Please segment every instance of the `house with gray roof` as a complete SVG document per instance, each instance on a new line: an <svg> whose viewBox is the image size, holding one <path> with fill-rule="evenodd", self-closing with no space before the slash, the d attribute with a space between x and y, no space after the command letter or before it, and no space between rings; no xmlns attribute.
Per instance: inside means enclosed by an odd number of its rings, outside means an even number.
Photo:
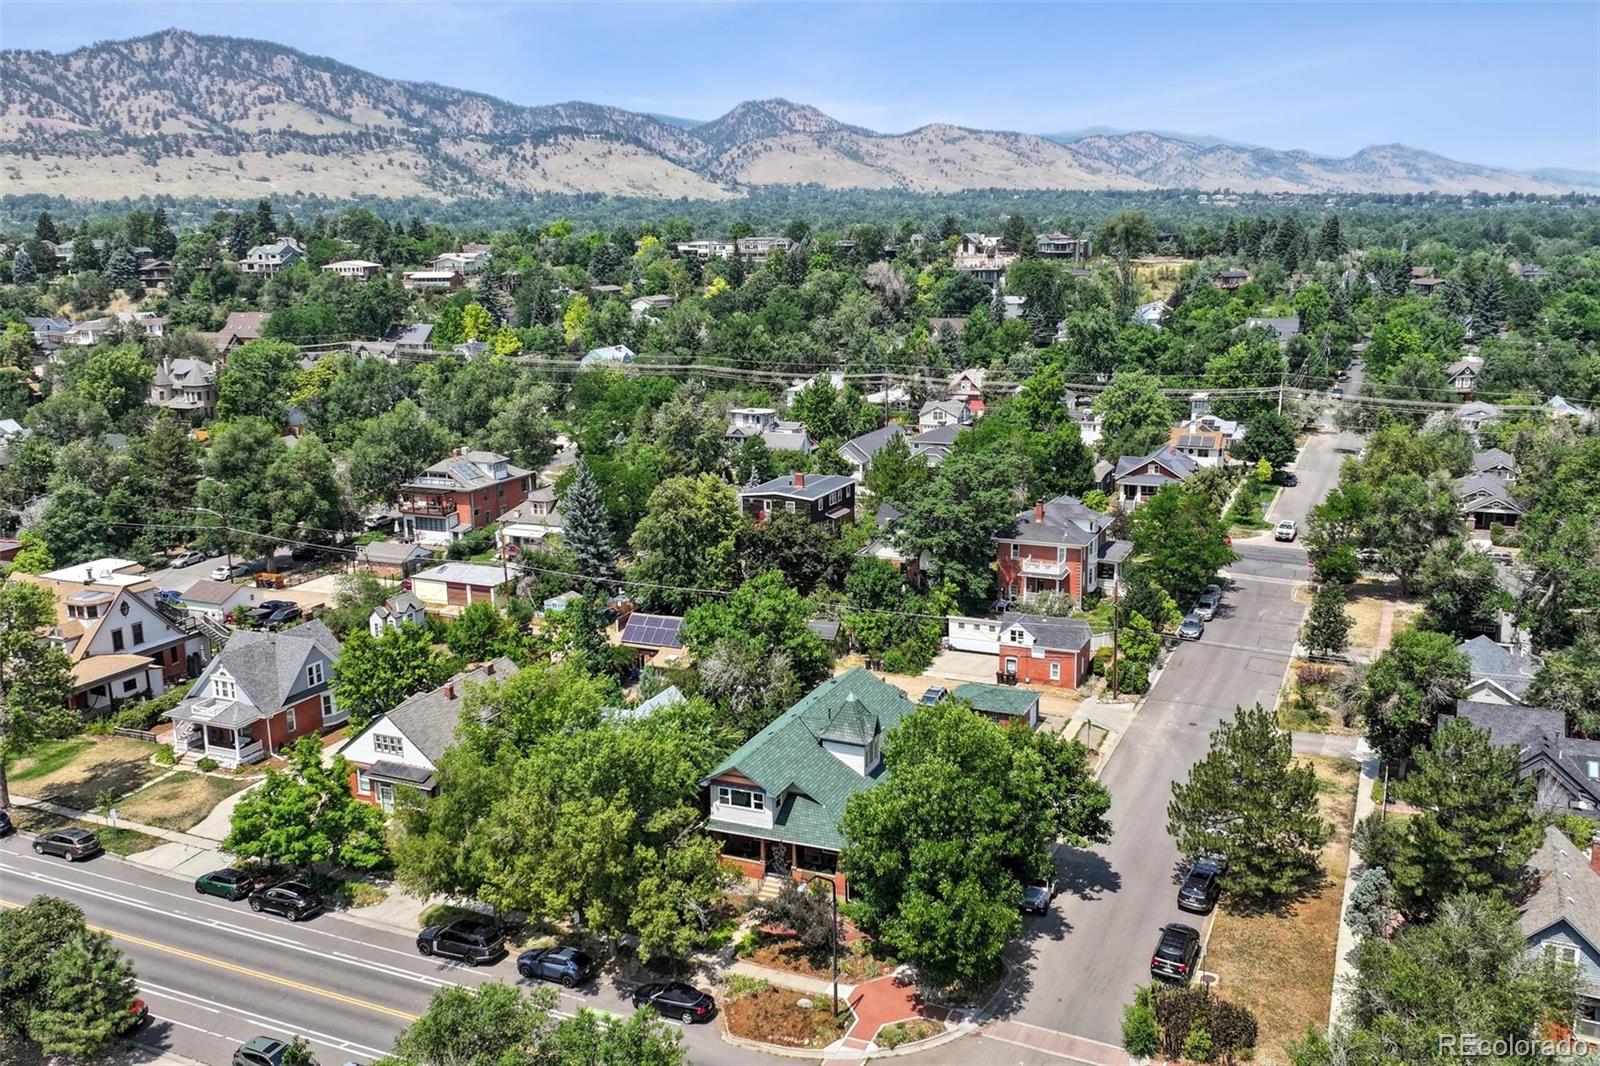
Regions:
<svg viewBox="0 0 1600 1066"><path fill-rule="evenodd" d="M1486 474L1498 477L1503 481L1508 483L1515 480L1517 466L1515 458L1511 453L1499 448L1489 448L1475 453L1472 459L1472 473L1477 474Z"/></svg>
<svg viewBox="0 0 1600 1066"><path fill-rule="evenodd" d="M244 273L270 276L291 267L305 257L305 250L296 239L290 237L278 239L270 243L250 247L238 265Z"/></svg>
<svg viewBox="0 0 1600 1066"><path fill-rule="evenodd" d="M1008 611L1002 615L998 636L997 681L1006 685L1035 684L1072 688L1078 687L1090 677L1092 662L1092 633L1087 624L1081 620Z"/></svg>
<svg viewBox="0 0 1600 1066"><path fill-rule="evenodd" d="M1118 458L1112 476L1114 492L1125 510L1132 510L1167 486L1179 486L1193 475L1200 466L1194 458L1165 446L1144 456Z"/></svg>
<svg viewBox="0 0 1600 1066"><path fill-rule="evenodd" d="M969 425L973 419L973 413L965 401L953 400L927 400L919 410L918 425L921 430L936 429L947 426Z"/></svg>
<svg viewBox="0 0 1600 1066"><path fill-rule="evenodd" d="M892 424L851 439L839 447L839 454L851 468L850 478L860 484L875 457L892 440L905 434L905 428L898 424Z"/></svg>
<svg viewBox="0 0 1600 1066"><path fill-rule="evenodd" d="M259 762L294 741L345 721L349 713L337 706L329 685L341 643L319 619L289 629L273 632L237 631L201 674L188 696L166 715L173 721L172 746L178 758L211 758L224 767L234 767Z"/></svg>
<svg viewBox="0 0 1600 1066"><path fill-rule="evenodd" d="M861 667L823 682L719 764L702 782L709 814L708 829L720 844L723 857L752 879L803 880L816 875L828 877L848 896L848 885L838 865L844 842L837 826L850 797L877 784L884 776L882 740L914 708L903 692Z"/></svg>
<svg viewBox="0 0 1600 1066"><path fill-rule="evenodd" d="M426 610L419 598L411 591L402 591L375 607L369 615L369 632L375 638L381 637L386 630L397 628L405 624L427 625Z"/></svg>
<svg viewBox="0 0 1600 1066"><path fill-rule="evenodd" d="M1521 756L1522 775L1535 781L1535 806L1544 812L1580 814L1593 819L1600 819L1600 741L1566 736L1564 714L1552 709L1458 700L1455 714L1476 728L1488 732L1493 744L1517 748Z"/></svg>
<svg viewBox="0 0 1600 1066"><path fill-rule="evenodd" d="M509 583L509 570L502 565L450 561L413 574L411 590L429 612L453 617L474 603L485 602L498 606Z"/></svg>
<svg viewBox="0 0 1600 1066"><path fill-rule="evenodd" d="M907 442L912 458L923 458L930 467L938 466L949 454L958 435L968 427L962 424L951 424L940 427L926 430L911 437Z"/></svg>
<svg viewBox="0 0 1600 1066"><path fill-rule="evenodd" d="M516 675L518 667L504 656L465 672L457 673L437 688L411 696L374 721L339 749L353 769L349 786L354 797L391 813L398 790L405 787L429 796L437 794L436 766L454 741L463 708L473 689ZM486 710L479 711L486 720L489 716Z"/></svg>
<svg viewBox="0 0 1600 1066"><path fill-rule="evenodd" d="M848 476L795 472L740 490L739 497L741 510L755 521L764 522L780 511L805 515L812 523L830 523L836 525L854 520L856 483Z"/></svg>
<svg viewBox="0 0 1600 1066"><path fill-rule="evenodd" d="M1519 906L1519 926L1526 939L1529 956L1553 959L1576 966L1579 977L1579 993L1572 1027L1574 1036L1600 1048L1600 844L1593 845L1588 856L1557 828L1547 826L1543 843L1528 862L1534 885Z"/></svg>
<svg viewBox="0 0 1600 1066"><path fill-rule="evenodd" d="M1469 678L1465 698L1472 702L1524 705L1527 691L1542 664L1540 657L1525 648L1498 644L1486 635L1480 635L1457 645L1457 649L1466 657L1469 665Z"/></svg>
<svg viewBox="0 0 1600 1066"><path fill-rule="evenodd" d="M154 370L148 392L148 402L153 406L165 408L187 418L196 419L214 419L218 394L217 373L212 363L203 360L188 358L163 358Z"/></svg>
<svg viewBox="0 0 1600 1066"><path fill-rule="evenodd" d="M1280 348L1287 348L1291 340L1301 332L1301 326L1298 316L1289 317L1252 317L1245 321L1244 328L1263 328L1272 330L1277 337Z"/></svg>
<svg viewBox="0 0 1600 1066"><path fill-rule="evenodd" d="M424 565L434 559L432 552L418 544L395 541L377 541L357 546L355 557L355 568L377 575L408 578Z"/></svg>
<svg viewBox="0 0 1600 1066"><path fill-rule="evenodd" d="M1513 528L1523 513L1523 506L1514 496L1505 480L1493 473L1474 473L1460 479L1455 483L1454 492L1463 516L1471 530L1487 531L1497 524Z"/></svg>
<svg viewBox="0 0 1600 1066"><path fill-rule="evenodd" d="M1110 517L1083 504L1077 497L1063 495L1049 501L1041 501L1017 515L1011 526L997 534L997 573L1002 597L1012 603L1039 596L1064 595L1080 603L1085 593L1100 590L1103 578L1114 581L1120 577L1119 566L1127 551L1119 552L1117 562L1110 561L1108 550L1116 543L1106 536Z"/></svg>

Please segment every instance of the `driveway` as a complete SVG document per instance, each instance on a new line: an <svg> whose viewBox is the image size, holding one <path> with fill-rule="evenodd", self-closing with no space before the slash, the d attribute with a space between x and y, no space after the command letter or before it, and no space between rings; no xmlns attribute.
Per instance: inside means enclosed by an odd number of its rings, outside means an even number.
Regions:
<svg viewBox="0 0 1600 1066"><path fill-rule="evenodd" d="M1207 626L1203 641L1183 644L1173 652L1145 705L1114 752L1102 778L1112 796L1113 839L1096 850L1058 849L1062 891L1050 915L1027 919L1027 935L1011 950L1017 978L1000 1018L1119 1045L1121 1012L1137 985L1149 982L1148 958L1162 924L1180 920L1203 928L1208 920L1179 911L1174 903L1181 865L1176 847L1164 829L1171 784L1207 753L1209 733L1239 705L1275 703L1303 611L1285 578L1236 575L1217 618ZM1253 551L1258 567L1278 573L1303 573L1303 558L1267 545Z"/></svg>

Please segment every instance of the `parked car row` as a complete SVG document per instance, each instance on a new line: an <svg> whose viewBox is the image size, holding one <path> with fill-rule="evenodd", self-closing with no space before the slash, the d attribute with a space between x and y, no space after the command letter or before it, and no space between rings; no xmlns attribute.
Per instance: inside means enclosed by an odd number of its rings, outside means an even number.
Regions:
<svg viewBox="0 0 1600 1066"><path fill-rule="evenodd" d="M296 922L304 920L325 909L325 903L315 891L301 882L288 880L265 886L248 872L235 869L220 869L199 876L193 884L197 893L217 897L235 902L243 898L256 913L272 913Z"/></svg>

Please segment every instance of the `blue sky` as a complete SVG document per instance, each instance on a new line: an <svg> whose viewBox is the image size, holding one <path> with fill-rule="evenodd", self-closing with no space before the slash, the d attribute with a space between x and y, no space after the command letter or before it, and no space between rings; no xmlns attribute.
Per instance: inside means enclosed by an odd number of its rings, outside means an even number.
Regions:
<svg viewBox="0 0 1600 1066"><path fill-rule="evenodd" d="M693 118L711 119L742 100L778 96L817 106L838 119L893 133L934 121L1037 132L1104 126L1204 133L1276 147L1345 155L1369 144L1399 142L1469 161L1519 167L1564 166L1600 170L1600 3L1463 3L897 4L397 2L91 2L6 0L0 22L3 46L64 51L101 39L133 36L168 27L273 40L389 76L442 82L530 105L576 99Z"/></svg>

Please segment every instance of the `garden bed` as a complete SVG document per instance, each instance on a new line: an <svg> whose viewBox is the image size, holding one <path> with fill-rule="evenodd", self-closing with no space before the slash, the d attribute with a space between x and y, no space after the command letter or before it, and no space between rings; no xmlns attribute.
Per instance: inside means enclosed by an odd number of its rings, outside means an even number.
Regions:
<svg viewBox="0 0 1600 1066"><path fill-rule="evenodd" d="M798 941L778 938L757 932L757 946L748 956L749 961L758 965L823 980L832 980L831 955L812 956ZM891 972L896 964L891 960L875 956L871 950L871 940L841 943L839 955L840 979L843 983L858 984Z"/></svg>
<svg viewBox="0 0 1600 1066"><path fill-rule="evenodd" d="M829 997L809 995L755 981L745 993L726 1000L723 1007L724 1021L730 1034L744 1039L800 1048L823 1048L842 1038L853 1022L853 1015L847 1010L833 1016Z"/></svg>
<svg viewBox="0 0 1600 1066"><path fill-rule="evenodd" d="M1356 768L1344 759L1310 758L1317 773L1320 811L1332 830L1320 858L1325 876L1302 897L1280 910L1246 914L1234 912L1226 903L1218 909L1202 968L1218 975L1218 994L1250 1010L1260 1023L1257 1062L1288 1062L1285 1044L1302 1038L1310 1026L1320 1030L1326 1026L1330 1005L1344 884L1349 861L1349 842L1359 777Z"/></svg>
<svg viewBox="0 0 1600 1066"><path fill-rule="evenodd" d="M205 818L219 803L245 788L249 781L187 772L177 772L118 802L119 815L127 820L179 831L188 830Z"/></svg>
<svg viewBox="0 0 1600 1066"><path fill-rule="evenodd" d="M879 1030L873 1041L879 1047L891 1050L902 1045L928 1039L945 1031L945 1024L924 1017L885 1025Z"/></svg>

